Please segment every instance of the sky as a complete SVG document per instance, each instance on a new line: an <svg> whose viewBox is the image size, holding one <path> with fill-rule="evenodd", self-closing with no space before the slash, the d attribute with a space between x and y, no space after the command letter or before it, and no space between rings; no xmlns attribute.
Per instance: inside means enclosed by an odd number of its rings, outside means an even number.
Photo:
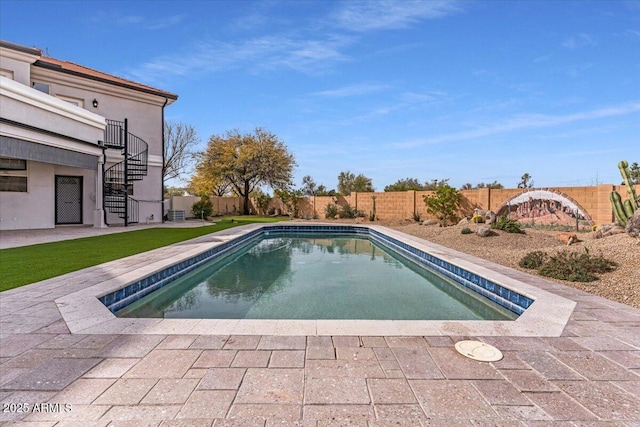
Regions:
<svg viewBox="0 0 640 427"><path fill-rule="evenodd" d="M616 165L621 159L640 162L640 1L300 1L29 1L1 0L0 5L0 39L40 48L55 58L70 61L178 94L180 98L165 110L165 119L195 127L203 150L210 137L236 129L246 133L262 126L278 136L296 157L295 185L307 174L330 189L335 188L340 171L365 174L378 192L400 179L410 177L425 181L448 178L452 186L498 181L508 188L516 187L525 172L530 174L536 187L579 186L622 182Z"/></svg>

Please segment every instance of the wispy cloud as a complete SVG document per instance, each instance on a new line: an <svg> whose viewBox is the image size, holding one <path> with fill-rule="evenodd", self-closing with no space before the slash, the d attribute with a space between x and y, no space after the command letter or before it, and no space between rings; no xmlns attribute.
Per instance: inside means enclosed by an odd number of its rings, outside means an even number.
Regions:
<svg viewBox="0 0 640 427"><path fill-rule="evenodd" d="M562 46L568 49L575 49L595 45L595 41L591 35L585 33L581 33L570 37L566 39L562 42Z"/></svg>
<svg viewBox="0 0 640 427"><path fill-rule="evenodd" d="M640 112L640 101L632 101L632 102L610 107L564 115L555 115L531 114L519 115L504 122L465 131L439 135L429 138L398 143L389 145L396 148L412 148L425 145L457 141L470 140L492 135L533 128L542 128L582 121L587 120L593 120L610 117L620 116Z"/></svg>
<svg viewBox="0 0 640 427"><path fill-rule="evenodd" d="M460 12L461 8L460 2L453 0L437 0L431 1L409 0L401 1L387 0L385 1L371 1L363 2L357 1L346 2L332 14L331 18L334 25L342 29L357 32L376 30L401 29L410 27L425 19L434 19Z"/></svg>
<svg viewBox="0 0 640 427"><path fill-rule="evenodd" d="M449 99L450 98L448 94L442 91L435 91L417 92L410 91L404 92L401 96L401 98L405 103L410 104L421 104L428 103L441 102Z"/></svg>
<svg viewBox="0 0 640 427"><path fill-rule="evenodd" d="M255 71L282 68L288 68L307 73L320 73L335 62L348 60L341 52L344 47L352 42L350 37L329 36L323 39L310 39L281 36L265 36L233 43L215 42L200 42L191 46L178 54L165 55L126 71L127 75L142 81L153 82L162 81L164 77L188 75L222 71L241 67Z"/></svg>
<svg viewBox="0 0 640 427"><path fill-rule="evenodd" d="M372 84L357 84L339 88L312 93L311 95L316 96L337 98L342 97L346 97L366 95L372 93L384 91L388 90L392 88L390 85Z"/></svg>
<svg viewBox="0 0 640 427"><path fill-rule="evenodd" d="M93 22L104 24L104 23L108 23L112 25L125 26L130 26L135 25L147 30L159 30L168 28L178 24L183 21L186 15L170 15L156 19L148 19L142 16L123 14L116 12L111 12L99 11L89 18Z"/></svg>
<svg viewBox="0 0 640 427"><path fill-rule="evenodd" d="M640 31L636 30L626 30L624 33L625 36L630 37L636 40L639 40L640 42Z"/></svg>
<svg viewBox="0 0 640 427"><path fill-rule="evenodd" d="M145 29L153 30L157 30L169 28L182 22L185 17L184 15L173 15L169 16L159 19L145 21L143 25Z"/></svg>

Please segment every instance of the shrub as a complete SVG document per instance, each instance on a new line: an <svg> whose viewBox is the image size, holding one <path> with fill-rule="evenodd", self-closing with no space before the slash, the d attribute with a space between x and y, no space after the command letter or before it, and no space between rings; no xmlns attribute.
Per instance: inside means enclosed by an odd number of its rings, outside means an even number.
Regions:
<svg viewBox="0 0 640 427"><path fill-rule="evenodd" d="M272 199L272 197L267 194L260 194L256 199L256 203L258 208L264 216L268 211L269 205Z"/></svg>
<svg viewBox="0 0 640 427"><path fill-rule="evenodd" d="M531 269L537 269L541 267L543 263L547 260L548 256L545 252L539 251L535 251L527 254L519 261L519 266L524 268Z"/></svg>
<svg viewBox="0 0 640 427"><path fill-rule="evenodd" d="M466 227L465 227L461 230L461 234L471 234L472 232L470 228Z"/></svg>
<svg viewBox="0 0 640 427"><path fill-rule="evenodd" d="M491 228L500 230L504 231L508 233L516 233L525 234L524 230L522 230L521 225L518 221L510 219L505 215L498 219L495 223L491 225Z"/></svg>
<svg viewBox="0 0 640 427"><path fill-rule="evenodd" d="M427 212L436 216L444 226L451 222L457 222L458 218L457 213L460 208L462 199L462 194L456 189L447 184L443 184L436 187L433 194L423 197L427 210Z"/></svg>
<svg viewBox="0 0 640 427"><path fill-rule="evenodd" d="M354 218L358 215L358 211L350 206L349 204L345 204L338 213L339 217L345 219L350 219Z"/></svg>
<svg viewBox="0 0 640 427"><path fill-rule="evenodd" d="M417 222L420 222L421 220L421 214L418 212L414 212L413 215L413 220Z"/></svg>
<svg viewBox="0 0 640 427"><path fill-rule="evenodd" d="M334 204L327 204L325 208L325 218L329 218L333 219L337 214L338 216L338 207Z"/></svg>
<svg viewBox="0 0 640 427"><path fill-rule="evenodd" d="M549 259L542 264L538 271L543 276L574 282L591 282L599 279L594 273L603 273L612 271L617 267L617 263L607 259L600 255L596 257L591 256L585 248L585 253L581 254L564 250L554 255L549 256Z"/></svg>
<svg viewBox="0 0 640 427"><path fill-rule="evenodd" d="M195 203L192 207L192 212L196 218L203 218L210 217L213 212L213 206L209 200L202 200Z"/></svg>

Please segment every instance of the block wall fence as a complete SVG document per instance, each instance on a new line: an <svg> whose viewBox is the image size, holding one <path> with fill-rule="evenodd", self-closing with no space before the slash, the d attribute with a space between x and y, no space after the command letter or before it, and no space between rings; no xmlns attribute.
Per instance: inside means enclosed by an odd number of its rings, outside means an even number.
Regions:
<svg viewBox="0 0 640 427"><path fill-rule="evenodd" d="M424 197L434 192L428 191L406 191L402 192L379 192L353 193L348 196L314 196L306 197L299 203L299 216L311 218L314 214L324 220L325 207L329 204L336 203L341 206L348 204L364 213L367 218L373 209L373 197L375 197L376 215L380 220L398 220L413 219L414 213L420 214L422 220L436 218L426 212ZM598 224L612 223L614 220L612 207L609 197L612 191L618 191L624 200L629 197L624 185L603 184L598 186L578 187L556 187L544 189L561 195L573 202L587 214L593 223ZM519 188L509 189L493 189L484 188L472 190L461 190L463 198L460 216L470 216L475 208L497 211L513 198L527 191ZM242 197L211 197L215 215L238 214L242 206ZM190 207L200 199L192 196L172 196L171 209L179 209L187 211L187 217L191 216ZM283 215L289 213L286 207L279 199L274 198L269 205ZM252 212L258 213L257 204L252 199L251 204ZM640 193L640 185L635 185L636 193Z"/></svg>

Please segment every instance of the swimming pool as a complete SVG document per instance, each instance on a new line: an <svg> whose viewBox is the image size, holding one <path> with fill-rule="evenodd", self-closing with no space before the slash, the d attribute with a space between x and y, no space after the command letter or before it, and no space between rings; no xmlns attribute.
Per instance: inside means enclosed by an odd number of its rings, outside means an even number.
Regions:
<svg viewBox="0 0 640 427"><path fill-rule="evenodd" d="M364 234L310 231L303 233L290 231L267 231L213 259L202 266L116 312L117 317L216 319L357 319L380 320L514 320L518 315L498 304L417 262L402 255L380 240Z"/></svg>
<svg viewBox="0 0 640 427"><path fill-rule="evenodd" d="M557 285L542 278L483 260L386 227L374 224L346 225L330 223L288 222L275 224L251 224L220 231L198 238L102 265L86 271L86 281L77 291L60 296L55 301L67 327L73 333L90 334L164 334L229 335L410 336L440 335L457 336L560 336L577 303L547 290L553 290ZM343 232L379 239L404 255L428 266L439 273L484 296L519 315L517 319L502 321L470 320L361 320L327 319L300 320L294 319L186 319L164 318L118 318L113 313L185 275L212 259L225 253L259 235L279 231L306 232Z"/></svg>

